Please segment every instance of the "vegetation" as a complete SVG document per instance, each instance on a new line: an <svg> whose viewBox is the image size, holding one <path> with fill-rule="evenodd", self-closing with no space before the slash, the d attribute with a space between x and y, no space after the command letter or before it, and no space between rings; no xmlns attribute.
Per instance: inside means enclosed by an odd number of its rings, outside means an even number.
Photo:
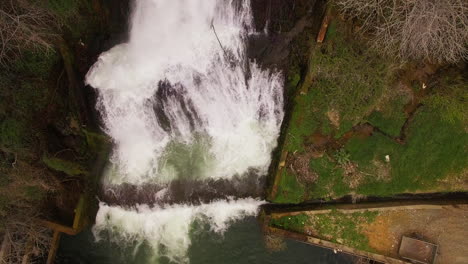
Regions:
<svg viewBox="0 0 468 264"><path fill-rule="evenodd" d="M379 107L380 109L374 111L368 116L364 119L374 126L379 128L383 132L392 137L399 137L403 126L405 122L408 117L404 110L405 105L410 102L408 96L403 95L396 93L392 93L386 102L382 102Z"/></svg>
<svg viewBox="0 0 468 264"><path fill-rule="evenodd" d="M363 232L361 225L367 223L373 222L378 214L378 212L364 211L366 212L358 212L347 214L333 209L329 214L319 214L310 216L309 221L311 224L311 228L318 236L331 241L362 250L373 251L369 246L367 238Z"/></svg>
<svg viewBox="0 0 468 264"><path fill-rule="evenodd" d="M418 61L428 60L441 63L455 63L468 59L468 48L467 44L468 36L468 2L461 0L440 0L436 1L418 0L385 0L377 1L355 0L335 0L336 5L348 18L355 18L360 21L361 31L371 34L371 41L377 49L392 55L396 55L403 59L420 60Z"/></svg>
<svg viewBox="0 0 468 264"><path fill-rule="evenodd" d="M299 232L303 232L306 225L309 224L309 217L305 214L303 213L301 214L285 216L278 218L273 218L269 221L271 226L283 229L288 230Z"/></svg>
<svg viewBox="0 0 468 264"><path fill-rule="evenodd" d="M468 155L466 147L468 143L468 135L460 123L455 124L444 121L438 113L439 109L427 107L423 107L416 115L409 129L409 133L406 144L402 145L380 134L375 134L365 140L356 138L351 140L346 146L351 155L351 159L358 164L360 169L366 172L366 177L363 184L356 190L362 194L383 196L411 191L432 190L437 190L439 182L451 173L462 172L468 162ZM387 166L389 172L389 178L383 179L378 176L383 174L381 166ZM388 154L390 162L384 159Z"/></svg>
<svg viewBox="0 0 468 264"><path fill-rule="evenodd" d="M76 120L78 109L71 107L76 100L70 90L69 85L73 80L63 68L64 61L58 45L75 45L80 38L86 39L93 32L100 29L96 27L96 16L90 8L92 2L87 0L74 1L70 0L62 1L13 0L0 2L0 107L0 233L4 242L10 245L12 250L4 253L2 261L10 263L24 263L23 259L24 255L30 255L30 263L43 263L44 250L49 246L51 235L50 230L41 226L37 220L50 217L49 208L57 206L73 208L73 197L79 195L76 188L83 188L89 165L96 156L105 139L97 133L91 132L91 126L84 132L82 120ZM71 187L76 193L69 193ZM56 200L59 205L53 205Z"/></svg>
<svg viewBox="0 0 468 264"><path fill-rule="evenodd" d="M455 71L446 71L439 82L432 95L425 99L426 104L436 111L440 112L440 116L443 120L452 124L461 123L466 127L468 124L468 109L467 104L468 100L467 77L465 71L465 76Z"/></svg>
<svg viewBox="0 0 468 264"><path fill-rule="evenodd" d="M305 199L305 190L304 185L299 182L298 181L295 175L291 174L286 170L282 170L281 180L278 186L278 192L276 197L274 201L277 203L299 203Z"/></svg>
<svg viewBox="0 0 468 264"><path fill-rule="evenodd" d="M316 159L311 159L310 164L310 168L316 172L319 176L316 182L309 187L309 196L316 198L341 197L349 193L350 189L346 184L344 178L344 171L340 166L336 166L332 159L325 155L324 157Z"/></svg>
<svg viewBox="0 0 468 264"><path fill-rule="evenodd" d="M388 82L389 63L364 47L362 43L350 42L340 25L333 21L329 28L332 33L327 35L327 44L323 46L315 46L310 56L308 75L296 99L285 146L287 150L303 152L306 138L314 132L328 134L332 133L339 137L355 125L367 114L371 111L381 96Z"/></svg>
<svg viewBox="0 0 468 264"><path fill-rule="evenodd" d="M70 176L74 176L87 174L87 172L83 167L83 166L79 164L74 162L52 157L43 157L43 162L50 168L56 171L62 172Z"/></svg>
<svg viewBox="0 0 468 264"><path fill-rule="evenodd" d="M313 214L307 214L303 213L294 215L288 215L277 218L273 217L270 221L270 226L291 231L310 234L326 240L363 250L370 251L374 251L369 247L369 243L367 237L363 232L362 225L364 224L373 223L379 212L363 211L365 212L346 213L333 209L329 213Z"/></svg>
<svg viewBox="0 0 468 264"><path fill-rule="evenodd" d="M309 68L298 88L283 149L289 152L285 165L282 169L276 195L271 200L282 203L297 203L316 198L327 199L351 195L387 196L407 192L420 192L466 190L468 186L462 175L466 173L468 136L467 131L467 77L462 67L447 66L435 73L428 73L419 68L380 57L353 34L353 27L335 17L329 27L325 43L313 45L310 52ZM311 181L302 180L307 169L302 168L302 160L310 160L309 173L317 176Z"/></svg>

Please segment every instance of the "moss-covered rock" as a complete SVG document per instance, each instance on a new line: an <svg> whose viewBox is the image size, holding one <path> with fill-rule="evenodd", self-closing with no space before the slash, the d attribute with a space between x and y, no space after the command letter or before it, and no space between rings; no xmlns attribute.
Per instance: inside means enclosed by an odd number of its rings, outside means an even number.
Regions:
<svg viewBox="0 0 468 264"><path fill-rule="evenodd" d="M44 156L42 159L45 164L50 168L56 171L59 171L64 173L70 176L86 175L88 172L83 166L75 162L70 161L57 158Z"/></svg>

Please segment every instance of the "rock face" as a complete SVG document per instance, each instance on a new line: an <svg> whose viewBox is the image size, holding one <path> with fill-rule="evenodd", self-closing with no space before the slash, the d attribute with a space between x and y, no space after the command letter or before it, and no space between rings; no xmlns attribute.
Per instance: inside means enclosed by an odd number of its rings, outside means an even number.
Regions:
<svg viewBox="0 0 468 264"><path fill-rule="evenodd" d="M266 67L276 67L280 69L286 69L290 59L289 55L292 48L291 42L307 27L312 27L312 18L314 7L319 6L321 1L306 1L302 0L286 1L264 0L252 0L252 4L254 19L257 31L267 32L267 35L263 34L251 37L249 44L250 45L249 52L250 57L254 58Z"/></svg>

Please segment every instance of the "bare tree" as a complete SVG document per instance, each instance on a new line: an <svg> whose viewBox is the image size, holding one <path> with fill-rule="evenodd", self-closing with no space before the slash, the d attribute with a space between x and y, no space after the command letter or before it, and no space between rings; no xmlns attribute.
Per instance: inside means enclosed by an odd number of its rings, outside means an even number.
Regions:
<svg viewBox="0 0 468 264"><path fill-rule="evenodd" d="M19 57L24 49L28 49L44 51L48 51L52 49L52 44L59 21L49 10L39 5L37 1L21 0L0 0L0 65L5 66L12 62L15 59Z"/></svg>
<svg viewBox="0 0 468 264"><path fill-rule="evenodd" d="M464 0L335 0L336 5L346 17L358 19L362 23L361 30L370 34L374 47L388 54L396 55L403 59L422 60L443 63L455 63L462 60L468 60L468 1Z"/></svg>

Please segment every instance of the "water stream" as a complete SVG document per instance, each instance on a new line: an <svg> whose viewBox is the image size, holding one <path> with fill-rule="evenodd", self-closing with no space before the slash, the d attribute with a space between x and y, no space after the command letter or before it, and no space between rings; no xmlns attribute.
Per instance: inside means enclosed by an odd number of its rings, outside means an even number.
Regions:
<svg viewBox="0 0 468 264"><path fill-rule="evenodd" d="M233 222L247 216L255 216L262 201L257 190L237 197L236 190L243 189L243 182L262 188L260 179L266 175L283 117L283 75L274 69L263 69L254 61L247 57L247 39L255 33L249 0L135 0L131 18L129 40L101 54L86 76L86 82L98 91L97 107L102 117L105 132L113 139L114 148L103 178L103 193L93 230L94 237L132 248L135 256L141 248L150 248L152 262L162 258L178 263L189 263L188 252L192 243L190 234L199 222L208 225L211 232L223 234ZM238 188L218 188L233 185Z"/></svg>

